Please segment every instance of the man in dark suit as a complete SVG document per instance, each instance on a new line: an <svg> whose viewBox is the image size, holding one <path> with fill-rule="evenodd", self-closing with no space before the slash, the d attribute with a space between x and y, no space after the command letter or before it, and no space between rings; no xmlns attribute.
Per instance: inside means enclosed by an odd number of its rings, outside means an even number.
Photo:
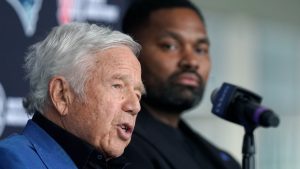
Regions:
<svg viewBox="0 0 300 169"><path fill-rule="evenodd" d="M78 168L86 169L123 168L127 165L121 161L111 160L121 155L130 141L137 114L140 109L139 101L144 90L141 78L141 68L136 56L141 47L128 36L116 31L112 31L108 28L82 23L73 23L54 28L46 38L31 47L25 59L25 66L30 85L30 92L24 103L29 113L34 113L32 120L29 120L23 132L0 141L0 169L73 169Z"/></svg>
<svg viewBox="0 0 300 169"><path fill-rule="evenodd" d="M181 118L183 112L198 105L201 100L209 74L211 68L211 64L209 50L210 45L205 25L204 19L200 11L190 2L186 0L141 0L132 4L129 8L123 20L123 31L130 35L142 45L142 50L139 59L141 63L143 73L142 78L148 94L142 98L142 108L138 118L132 141L125 150L125 154L131 163L129 168L134 169L239 169L240 166L229 154L218 148L191 129Z"/></svg>

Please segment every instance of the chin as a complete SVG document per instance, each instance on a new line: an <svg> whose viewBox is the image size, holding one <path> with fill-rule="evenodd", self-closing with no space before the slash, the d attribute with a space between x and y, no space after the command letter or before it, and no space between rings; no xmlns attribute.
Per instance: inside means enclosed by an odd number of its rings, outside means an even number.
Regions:
<svg viewBox="0 0 300 169"><path fill-rule="evenodd" d="M112 151L105 154L107 154L106 157L107 155L107 159L116 158L120 156L124 153L124 149L116 151Z"/></svg>
<svg viewBox="0 0 300 169"><path fill-rule="evenodd" d="M116 140L111 140L107 142L103 146L102 151L103 149L103 152L107 158L115 158L121 156L124 152L124 150L128 145L130 141L131 140L126 140L126 141L119 139L114 139Z"/></svg>
<svg viewBox="0 0 300 169"><path fill-rule="evenodd" d="M124 152L125 147L126 149L127 144L122 146L115 144L110 146L112 146L112 148L111 148L107 151L105 153L108 158L115 158L121 156Z"/></svg>

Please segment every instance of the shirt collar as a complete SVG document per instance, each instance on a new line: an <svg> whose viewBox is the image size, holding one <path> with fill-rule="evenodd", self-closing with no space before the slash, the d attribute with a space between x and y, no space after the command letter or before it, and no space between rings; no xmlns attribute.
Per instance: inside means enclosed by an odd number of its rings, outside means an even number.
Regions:
<svg viewBox="0 0 300 169"><path fill-rule="evenodd" d="M66 152L70 157L79 169L83 168L91 162L95 164L100 164L103 168L107 168L107 163L104 157L104 154L98 151L91 145L60 127L52 122L46 118L41 114L37 112L33 117L32 120L36 123L50 135Z"/></svg>

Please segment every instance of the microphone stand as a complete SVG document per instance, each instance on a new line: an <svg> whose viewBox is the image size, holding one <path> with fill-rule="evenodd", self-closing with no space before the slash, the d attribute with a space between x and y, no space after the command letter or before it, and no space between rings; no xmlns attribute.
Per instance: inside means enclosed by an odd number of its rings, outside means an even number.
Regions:
<svg viewBox="0 0 300 169"><path fill-rule="evenodd" d="M245 126L245 132L243 142L242 152L243 154L242 168L245 169L255 169L255 160L254 156L255 152L255 145L253 132L255 128L256 127L250 127L250 129Z"/></svg>

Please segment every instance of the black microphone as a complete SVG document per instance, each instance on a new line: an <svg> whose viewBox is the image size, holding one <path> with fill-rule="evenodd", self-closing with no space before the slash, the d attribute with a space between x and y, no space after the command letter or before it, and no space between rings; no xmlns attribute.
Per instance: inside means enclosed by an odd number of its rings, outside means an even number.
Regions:
<svg viewBox="0 0 300 169"><path fill-rule="evenodd" d="M212 92L211 96L211 100L213 105L212 112L216 115L224 119L246 127L254 128L258 126L269 127L277 127L279 124L279 119L277 115L270 109L266 107L260 105L262 98L258 95L250 91L234 85L227 83L223 83L220 89L216 89Z"/></svg>

